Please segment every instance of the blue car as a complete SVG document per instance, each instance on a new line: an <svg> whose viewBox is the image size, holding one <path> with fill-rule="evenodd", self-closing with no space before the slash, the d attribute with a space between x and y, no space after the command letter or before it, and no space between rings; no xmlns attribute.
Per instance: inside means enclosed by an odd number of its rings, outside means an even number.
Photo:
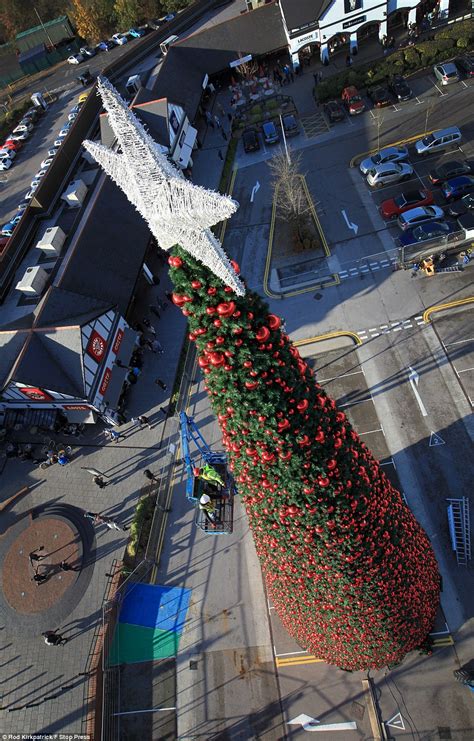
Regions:
<svg viewBox="0 0 474 741"><path fill-rule="evenodd" d="M280 137L275 125L272 121L268 121L262 124L262 128L263 136L265 143L270 144L275 144L279 142Z"/></svg>
<svg viewBox="0 0 474 741"><path fill-rule="evenodd" d="M430 222L425 224L421 224L415 227L409 229L404 232L399 239L400 246L407 246L443 237L460 230L459 228L454 222Z"/></svg>
<svg viewBox="0 0 474 741"><path fill-rule="evenodd" d="M459 176L446 181L442 187L442 191L444 198L448 201L459 198L465 194L474 191L474 177L466 175L462 176Z"/></svg>
<svg viewBox="0 0 474 741"><path fill-rule="evenodd" d="M98 50L103 51L108 51L113 48L114 48L115 44L112 41L108 40L106 41L102 41L97 44L95 48Z"/></svg>
<svg viewBox="0 0 474 741"><path fill-rule="evenodd" d="M11 237L17 224L12 220L4 225L1 230L0 235L6 237Z"/></svg>
<svg viewBox="0 0 474 741"><path fill-rule="evenodd" d="M132 28L128 31L128 35L129 35L135 38L140 38L144 36L145 34L145 30L140 28Z"/></svg>

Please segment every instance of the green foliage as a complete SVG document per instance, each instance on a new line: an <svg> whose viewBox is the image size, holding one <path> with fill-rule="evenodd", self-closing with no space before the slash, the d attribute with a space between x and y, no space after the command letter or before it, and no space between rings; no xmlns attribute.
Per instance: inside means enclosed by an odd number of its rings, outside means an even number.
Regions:
<svg viewBox="0 0 474 741"><path fill-rule="evenodd" d="M21 119L26 111L31 107L31 101L27 100L6 113L4 114L0 114L0 137L4 140L8 134L9 135L16 125Z"/></svg>
<svg viewBox="0 0 474 741"><path fill-rule="evenodd" d="M130 526L129 537L129 541L127 547L127 552L130 557L135 557L140 543L146 544L151 524L155 502L155 498L151 496L141 498L136 507L134 517Z"/></svg>
<svg viewBox="0 0 474 741"><path fill-rule="evenodd" d="M237 139L234 137L232 137L229 143L219 185L219 191L223 193L227 192L227 189L230 181L230 177L234 162L238 143Z"/></svg>
<svg viewBox="0 0 474 741"><path fill-rule="evenodd" d="M421 57L419 52L417 48L413 46L406 49L403 54L404 58L405 68L412 70L417 69L420 65L421 61Z"/></svg>
<svg viewBox="0 0 474 741"><path fill-rule="evenodd" d="M467 49L469 46L469 38L465 37L461 37L457 39L456 46L459 48L463 49Z"/></svg>
<svg viewBox="0 0 474 741"><path fill-rule="evenodd" d="M140 5L139 0L115 0L114 7L114 11L117 23L117 27L123 31L125 31L137 24L138 24L140 16Z"/></svg>

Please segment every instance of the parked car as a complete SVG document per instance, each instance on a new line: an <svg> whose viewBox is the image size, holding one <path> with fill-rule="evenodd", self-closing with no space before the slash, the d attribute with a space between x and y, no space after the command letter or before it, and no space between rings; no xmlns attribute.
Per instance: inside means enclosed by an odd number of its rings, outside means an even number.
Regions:
<svg viewBox="0 0 474 741"><path fill-rule="evenodd" d="M70 129L72 124L70 123L72 122L67 122L59 132L59 137L65 138L69 132Z"/></svg>
<svg viewBox="0 0 474 741"><path fill-rule="evenodd" d="M79 52L84 58L86 57L90 57L88 58L94 57L97 53L96 49L91 47L81 47L79 51Z"/></svg>
<svg viewBox="0 0 474 741"><path fill-rule="evenodd" d="M414 189L416 190L404 191L397 197L383 201L380 207L380 214L385 219L393 219L410 209L417 207L427 206L433 204L434 200L431 191L424 189Z"/></svg>
<svg viewBox="0 0 474 741"><path fill-rule="evenodd" d="M115 43L111 40L110 39L108 40L102 41L97 44L95 48L100 51L108 51L115 47Z"/></svg>
<svg viewBox="0 0 474 741"><path fill-rule="evenodd" d="M55 148L60 148L64 141L65 137L66 136L59 136L53 143Z"/></svg>
<svg viewBox="0 0 474 741"><path fill-rule="evenodd" d="M78 116L78 112L70 112L68 115L68 121L71 123L73 123L77 117Z"/></svg>
<svg viewBox="0 0 474 741"><path fill-rule="evenodd" d="M11 223L15 226L20 222L26 209L24 209L22 210L17 212L17 214L11 219Z"/></svg>
<svg viewBox="0 0 474 741"><path fill-rule="evenodd" d="M451 216L456 217L462 216L467 213L474 211L474 193L468 193L460 198L460 199L453 202L446 208L446 212Z"/></svg>
<svg viewBox="0 0 474 741"><path fill-rule="evenodd" d="M365 104L360 94L355 86L347 86L342 92L341 98L347 109L350 115L357 115L361 113L365 110Z"/></svg>
<svg viewBox="0 0 474 741"><path fill-rule="evenodd" d="M13 133L15 134L28 133L28 134L32 132L34 127L32 123L30 122L26 122L24 123L20 123L14 128Z"/></svg>
<svg viewBox="0 0 474 741"><path fill-rule="evenodd" d="M33 123L36 123L40 116L39 108L38 110L36 107L31 107L23 116L23 120L28 120Z"/></svg>
<svg viewBox="0 0 474 741"><path fill-rule="evenodd" d="M402 161L408 158L408 151L407 147L401 146L394 146L392 147L388 147L381 150L370 157L365 159L361 162L359 167L360 171L365 176L374 166L386 163Z"/></svg>
<svg viewBox="0 0 474 741"><path fill-rule="evenodd" d="M128 34L129 35L134 38L140 38L144 36L146 32L145 31L145 30L141 28L137 28L133 27L134 28L129 29Z"/></svg>
<svg viewBox="0 0 474 741"><path fill-rule="evenodd" d="M120 45L125 45L128 41L128 39L126 35L119 33L115 33L111 38L112 41L117 45L122 46Z"/></svg>
<svg viewBox="0 0 474 741"><path fill-rule="evenodd" d="M11 221L3 225L0 234L5 237L11 237L13 234L16 224Z"/></svg>
<svg viewBox="0 0 474 741"><path fill-rule="evenodd" d="M161 19L151 19L147 21L147 25L150 29L154 30L158 30L164 23L165 22Z"/></svg>
<svg viewBox="0 0 474 741"><path fill-rule="evenodd" d="M245 153L260 150L260 144L258 135L257 131L253 128L249 128L243 131L242 138Z"/></svg>
<svg viewBox="0 0 474 741"><path fill-rule="evenodd" d="M430 223L420 225L413 228L408 229L400 236L399 241L401 245L406 246L426 241L433 240L437 238L444 237L459 230L459 226L452 222L428 222Z"/></svg>
<svg viewBox="0 0 474 741"><path fill-rule="evenodd" d="M13 165L13 161L9 158L5 157L0 159L0 171L4 171L9 169Z"/></svg>
<svg viewBox="0 0 474 741"><path fill-rule="evenodd" d="M175 18L176 18L177 13L176 12L172 12L168 14L162 19L164 23L166 23L171 21Z"/></svg>
<svg viewBox="0 0 474 741"><path fill-rule="evenodd" d="M463 76L468 77L474 77L474 56L467 55L455 59L454 62L458 70Z"/></svg>
<svg viewBox="0 0 474 741"><path fill-rule="evenodd" d="M448 201L460 198L461 196L474 190L474 177L465 175L451 179L445 182L442 187L442 191L444 198Z"/></svg>
<svg viewBox="0 0 474 741"><path fill-rule="evenodd" d="M462 135L459 128L454 126L443 129L434 131L421 139L415 142L415 149L418 155L423 156L428 155L434 152L443 151L452 148L458 148L462 140Z"/></svg>
<svg viewBox="0 0 474 741"><path fill-rule="evenodd" d="M344 120L346 115L344 110L338 101L332 100L324 104L323 109L324 112L328 118L330 123L332 123Z"/></svg>
<svg viewBox="0 0 474 741"><path fill-rule="evenodd" d="M293 114L289 114L282 116L283 127L286 137L296 136L299 132L298 122Z"/></svg>
<svg viewBox="0 0 474 741"><path fill-rule="evenodd" d="M1 148L0 151L0 158L4 158L6 157L12 160L16 157L16 151L12 149L6 148Z"/></svg>
<svg viewBox="0 0 474 741"><path fill-rule="evenodd" d="M383 87L375 87L368 90L367 94L369 98L372 102L375 108L380 108L392 105L392 101L389 93L387 89Z"/></svg>
<svg viewBox="0 0 474 741"><path fill-rule="evenodd" d="M83 62L84 58L82 54L76 54L69 56L67 59L68 63L75 65L77 65Z"/></svg>
<svg viewBox="0 0 474 741"><path fill-rule="evenodd" d="M57 147L55 146L47 151L47 157L50 158L54 157L57 153L59 151L59 147Z"/></svg>
<svg viewBox="0 0 474 741"><path fill-rule="evenodd" d="M397 223L399 227L404 231L409 228L431 221L440 221L444 219L444 213L442 208L435 205L413 208L412 208L399 215Z"/></svg>
<svg viewBox="0 0 474 741"><path fill-rule="evenodd" d="M389 87L390 92L394 95L396 99L403 102L409 100L413 94L411 89L404 78L400 75L393 75L390 80Z"/></svg>
<svg viewBox="0 0 474 741"><path fill-rule="evenodd" d="M9 142L10 141L20 141L22 142L28 139L31 133L27 130L21 132L17 132L13 131L8 137Z"/></svg>
<svg viewBox="0 0 474 741"><path fill-rule="evenodd" d="M24 199L30 201L33 197L37 188L37 186L33 187L31 187L29 191L25 194Z"/></svg>
<svg viewBox="0 0 474 741"><path fill-rule="evenodd" d="M54 157L47 157L49 158L45 158L41 163L40 167L41 169L45 169L49 168L52 163L54 159Z"/></svg>
<svg viewBox="0 0 474 741"><path fill-rule="evenodd" d="M28 200L25 199L17 205L17 211L21 211L26 210L26 208L30 205Z"/></svg>
<svg viewBox="0 0 474 741"><path fill-rule="evenodd" d="M90 93L82 93L78 98L78 104L83 105L87 99L89 94Z"/></svg>
<svg viewBox="0 0 474 741"><path fill-rule="evenodd" d="M276 144L280 139L279 134L273 121L268 121L263 123L262 128L263 135L265 143L270 144Z"/></svg>
<svg viewBox="0 0 474 741"><path fill-rule="evenodd" d="M413 168L411 165L404 162L388 162L376 166L367 173L367 182L370 187L382 187L389 184L409 179L413 174Z"/></svg>
<svg viewBox="0 0 474 741"><path fill-rule="evenodd" d="M31 132L33 131L34 127L35 121L33 121L31 117L25 116L19 121L19 123L16 128L20 126L24 126Z"/></svg>
<svg viewBox="0 0 474 741"><path fill-rule="evenodd" d="M465 175L471 173L472 169L467 162L457 161L448 161L434 168L429 174L429 179L433 185L440 185L445 181L461 175Z"/></svg>
<svg viewBox="0 0 474 741"><path fill-rule="evenodd" d="M455 64L451 62L445 62L438 64L434 65L433 70L436 78L443 86L446 85L457 82L460 80L459 72Z"/></svg>
<svg viewBox="0 0 474 741"><path fill-rule="evenodd" d="M90 73L89 69L85 69L82 73L82 74L77 77L77 79L83 86L84 87L88 86L94 83L95 79L95 77ZM79 98L81 97L80 95Z"/></svg>
<svg viewBox="0 0 474 741"><path fill-rule="evenodd" d="M5 149L9 149L14 151L17 152L21 150L23 146L22 142L18 140L14 140L8 139L3 143L2 148Z"/></svg>

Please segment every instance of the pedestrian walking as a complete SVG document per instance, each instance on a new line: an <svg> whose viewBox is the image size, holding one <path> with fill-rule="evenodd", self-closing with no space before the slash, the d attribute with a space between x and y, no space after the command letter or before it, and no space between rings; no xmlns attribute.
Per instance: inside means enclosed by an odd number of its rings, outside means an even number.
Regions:
<svg viewBox="0 0 474 741"><path fill-rule="evenodd" d="M94 512L85 511L83 516L87 519L88 519L94 522L96 517L99 516L98 513L92 513Z"/></svg>
<svg viewBox="0 0 474 741"><path fill-rule="evenodd" d="M221 127L221 123L220 119L216 114L214 117L214 121L218 129L222 128Z"/></svg>
<svg viewBox="0 0 474 741"><path fill-rule="evenodd" d="M138 418L138 423L139 421L140 428L147 426L151 429L152 429L152 425L149 418L144 415L140 415Z"/></svg>
<svg viewBox="0 0 474 741"><path fill-rule="evenodd" d="M106 429L105 428L104 433L107 439L113 442L117 443L121 437L121 433L115 430L111 429Z"/></svg>
<svg viewBox="0 0 474 741"><path fill-rule="evenodd" d="M96 520L97 524L103 524L109 529L114 529L120 531L126 531L129 529L128 526L123 526L118 523L113 519L103 515L97 515Z"/></svg>
<svg viewBox="0 0 474 741"><path fill-rule="evenodd" d="M159 386L163 391L167 391L167 387L165 383L159 378L158 377L155 381L155 384Z"/></svg>
<svg viewBox="0 0 474 741"><path fill-rule="evenodd" d="M221 161L225 160L224 159L223 155L220 149L218 151L218 156Z"/></svg>
<svg viewBox="0 0 474 741"><path fill-rule="evenodd" d="M227 115L228 120L231 125L232 125L233 119L233 114L230 112L228 112Z"/></svg>
<svg viewBox="0 0 474 741"><path fill-rule="evenodd" d="M85 470L89 472L91 475L109 478L110 477L106 474L94 468L85 467L81 467L81 470Z"/></svg>
<svg viewBox="0 0 474 741"><path fill-rule="evenodd" d="M159 319L161 318L160 311L159 313L159 308L163 309L162 308L162 304L157 299L157 306L153 305L149 305L149 310Z"/></svg>
<svg viewBox="0 0 474 741"><path fill-rule="evenodd" d="M66 561L63 560L60 564L59 569L60 567L60 570L65 572L68 571L72 571L74 570L72 566Z"/></svg>
<svg viewBox="0 0 474 741"><path fill-rule="evenodd" d="M42 632L42 636L46 645L52 646L56 646L63 645L68 642L68 639L63 636L56 631L47 631L43 633Z"/></svg>
<svg viewBox="0 0 474 741"><path fill-rule="evenodd" d="M145 469L143 472L144 476L149 480L154 482L155 483L159 483L160 479L152 473L149 469Z"/></svg>
<svg viewBox="0 0 474 741"><path fill-rule="evenodd" d="M315 72L317 73L313 73L314 82L315 86L317 86L319 81L319 73Z"/></svg>
<svg viewBox="0 0 474 741"><path fill-rule="evenodd" d="M37 586L44 583L48 580L49 577L47 573L42 573L40 574L36 571L31 580L35 582Z"/></svg>
<svg viewBox="0 0 474 741"><path fill-rule="evenodd" d="M154 339L151 344L152 344L152 350L154 353L159 352L157 353L163 354L164 350L162 345L161 344L158 339Z"/></svg>
<svg viewBox="0 0 474 741"><path fill-rule="evenodd" d="M225 129L221 129L221 134L224 140L227 141L228 141L228 137L225 131L223 130Z"/></svg>
<svg viewBox="0 0 474 741"><path fill-rule="evenodd" d="M143 323L148 330L150 332L154 335L156 335L156 331L149 319L145 318L144 320L143 318Z"/></svg>
<svg viewBox="0 0 474 741"><path fill-rule="evenodd" d="M93 483L95 484L101 489L105 488L108 484L108 482L105 482L101 476L94 476L93 479Z"/></svg>
<svg viewBox="0 0 474 741"><path fill-rule="evenodd" d="M43 545L34 550L34 551L30 552L29 557L30 564L33 565L32 562L38 562L44 558L46 557L42 555L40 555L35 551L40 551L44 550L44 545Z"/></svg>
<svg viewBox="0 0 474 741"><path fill-rule="evenodd" d="M67 455L67 451L65 450L60 450L58 453L58 459L57 457L58 463L59 465L63 466L67 465L70 461L70 460Z"/></svg>

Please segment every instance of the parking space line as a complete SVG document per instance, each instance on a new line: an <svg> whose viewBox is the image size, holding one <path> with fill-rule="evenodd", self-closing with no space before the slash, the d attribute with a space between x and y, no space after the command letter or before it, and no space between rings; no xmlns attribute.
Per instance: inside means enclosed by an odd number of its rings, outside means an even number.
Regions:
<svg viewBox="0 0 474 741"><path fill-rule="evenodd" d="M419 96L415 96L415 98L417 102L417 103L414 104L416 105L421 104L425 101L420 101L418 97Z"/></svg>
<svg viewBox="0 0 474 741"><path fill-rule="evenodd" d="M441 91L436 83L437 82L433 82L434 87L438 90L439 94L444 97L444 96L448 95L448 92L444 93ZM429 78L432 79L434 78Z"/></svg>
<svg viewBox="0 0 474 741"><path fill-rule="evenodd" d="M466 88L468 88L468 85L465 83L466 82L462 80L460 81L462 85Z"/></svg>
<svg viewBox="0 0 474 741"><path fill-rule="evenodd" d="M358 432L359 436L361 436L375 433L382 432L383 434L383 429L381 428L378 429L364 432ZM372 400L371 398L370 400Z"/></svg>
<svg viewBox="0 0 474 741"><path fill-rule="evenodd" d="M383 461L379 461L379 466L382 466L393 465L395 469L395 465L393 459L391 458L390 460L382 462Z"/></svg>
<svg viewBox="0 0 474 741"><path fill-rule="evenodd" d="M277 654L275 650L275 657L278 658L289 656L293 656L303 654L307 654L305 655L309 656L308 651L304 650L300 650L302 651L285 652L287 653Z"/></svg>
<svg viewBox="0 0 474 741"><path fill-rule="evenodd" d="M460 374L465 372L472 371L474 370L474 367L470 367L472 368L468 368L460 370L459 371L455 368L457 374L460 375Z"/></svg>
<svg viewBox="0 0 474 741"><path fill-rule="evenodd" d="M468 342L474 342L474 338L467 338L467 339L454 342L450 343L443 343L444 348L446 348L460 344L462 344Z"/></svg>

